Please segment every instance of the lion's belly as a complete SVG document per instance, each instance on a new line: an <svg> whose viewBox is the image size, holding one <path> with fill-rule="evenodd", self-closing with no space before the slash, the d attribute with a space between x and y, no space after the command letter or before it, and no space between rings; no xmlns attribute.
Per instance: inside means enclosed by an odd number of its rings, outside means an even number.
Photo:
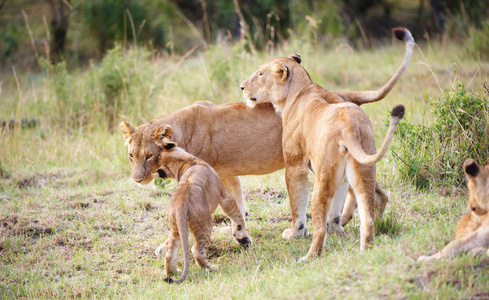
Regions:
<svg viewBox="0 0 489 300"><path fill-rule="evenodd" d="M214 166L215 170L223 177L233 176L254 175L262 175L272 173L285 167L284 163L283 158L277 158L273 160L259 161L249 161L244 163L226 164L222 164L220 163Z"/></svg>

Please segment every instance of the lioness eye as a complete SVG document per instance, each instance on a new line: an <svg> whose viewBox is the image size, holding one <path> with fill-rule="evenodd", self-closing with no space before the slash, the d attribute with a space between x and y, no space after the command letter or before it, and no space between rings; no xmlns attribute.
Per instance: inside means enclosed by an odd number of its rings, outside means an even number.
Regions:
<svg viewBox="0 0 489 300"><path fill-rule="evenodd" d="M146 159L150 159L152 156L152 154L148 154L147 156L146 154Z"/></svg>
<svg viewBox="0 0 489 300"><path fill-rule="evenodd" d="M133 158L131 157L133 157L133 153L129 153L129 157Z"/></svg>

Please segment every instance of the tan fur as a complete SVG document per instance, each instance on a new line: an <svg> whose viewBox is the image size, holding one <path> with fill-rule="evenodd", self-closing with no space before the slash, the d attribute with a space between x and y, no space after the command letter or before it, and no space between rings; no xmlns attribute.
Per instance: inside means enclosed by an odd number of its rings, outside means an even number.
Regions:
<svg viewBox="0 0 489 300"><path fill-rule="evenodd" d="M371 123L368 118L358 105L344 102L340 94L328 91L313 83L307 71L300 65L301 59L299 55L295 54L285 58L278 58L263 65L243 83L241 87L249 105L253 107L259 102L267 100L271 101L277 112L282 115L283 134L282 143L286 168L286 181L289 193L292 213L292 228L283 232L284 238L308 235L305 214L308 198L308 182L307 177L309 168L315 171L315 178L311 209L314 229L313 242L305 260L321 255L329 225L327 221L332 203L334 209L342 206L337 201L343 202L349 184L353 189L358 205L361 222L361 249L365 249L374 238L372 217L375 199L375 165L385 154L394 130L404 113L404 107L395 107L389 129L383 144L377 154ZM405 59L409 60L413 42L411 34L404 28L407 53ZM380 100L369 96L363 99L357 97L357 104ZM385 93L380 93L378 97L384 97ZM399 69L405 69L406 62ZM392 80L387 84L393 84Z"/></svg>
<svg viewBox="0 0 489 300"><path fill-rule="evenodd" d="M170 235L166 245L168 249L166 254L165 269L167 276L174 274L177 270L176 266L178 249L182 245L184 254L184 270L180 279L175 281L169 278L164 280L171 283L180 283L184 281L188 273L190 260L188 241L188 230L190 230L195 238L195 244L191 251L199 266L208 270L215 269L207 260L206 255L210 242L212 227L212 214L219 204L223 211L232 220L232 229L234 238L241 244L246 246L250 245L252 241L246 230L244 218L236 204L226 191L217 173L206 163L177 146L171 139L172 131L171 126L159 127L154 134L155 143L162 148L158 161L158 168L153 177L177 179L178 183L170 199L169 207Z"/></svg>
<svg viewBox="0 0 489 300"><path fill-rule="evenodd" d="M481 168L473 159L469 159L464 162L464 169L468 183L469 195L469 212L464 215L458 223L456 227L455 238L445 247L437 253L430 256L420 256L417 261L431 261L448 257L452 257L461 252L471 251L482 252L479 250L489 247L489 165ZM489 251L486 253L489 255Z"/></svg>

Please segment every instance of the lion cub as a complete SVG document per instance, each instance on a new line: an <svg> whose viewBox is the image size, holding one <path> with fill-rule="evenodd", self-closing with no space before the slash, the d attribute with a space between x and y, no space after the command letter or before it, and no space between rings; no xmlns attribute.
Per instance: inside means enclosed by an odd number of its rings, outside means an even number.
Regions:
<svg viewBox="0 0 489 300"><path fill-rule="evenodd" d="M225 214L229 216L232 222L232 234L239 244L247 246L253 242L246 230L244 218L235 202L226 191L216 171L205 162L180 148L171 140L172 130L171 126L167 125L165 127L161 126L155 131L154 136L155 143L162 149L158 159L158 171L152 175L159 178L173 178L178 181L178 185L171 196L169 206L170 235L168 240L156 250L157 254L164 247L168 247L165 259L165 269L167 276L174 274L177 270L177 255L179 247L183 246L184 258L184 270L180 279L174 281L169 276L164 281L171 283L180 283L184 281L188 274L190 259L188 239L188 230L190 230L195 238L195 244L191 250L199 266L210 271L216 269L207 261L206 254L209 245L213 225L212 214L219 204Z"/></svg>
<svg viewBox="0 0 489 300"><path fill-rule="evenodd" d="M452 257L461 252L485 248L489 247L489 166L481 167L472 159L467 159L464 163L464 171L468 180L469 198L469 212L463 216L456 226L455 239L439 252L430 256L420 256L417 261L431 261L446 257Z"/></svg>

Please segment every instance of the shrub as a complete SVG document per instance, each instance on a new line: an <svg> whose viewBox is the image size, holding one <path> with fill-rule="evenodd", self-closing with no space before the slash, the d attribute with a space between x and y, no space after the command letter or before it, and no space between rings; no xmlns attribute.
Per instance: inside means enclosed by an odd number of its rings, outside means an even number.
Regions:
<svg viewBox="0 0 489 300"><path fill-rule="evenodd" d="M487 102L488 98L482 91L478 94L467 91L461 83L456 83L452 90L445 91L441 97L432 101L433 122L428 125L413 125L406 121L402 121L397 132L399 142L393 146L394 159L397 163L397 169L402 180L413 184L418 188L423 189L445 185L459 186L465 183L462 166L465 159L470 157L481 163L485 164L488 158L489 140L488 132L489 128L488 120L489 116Z"/></svg>

